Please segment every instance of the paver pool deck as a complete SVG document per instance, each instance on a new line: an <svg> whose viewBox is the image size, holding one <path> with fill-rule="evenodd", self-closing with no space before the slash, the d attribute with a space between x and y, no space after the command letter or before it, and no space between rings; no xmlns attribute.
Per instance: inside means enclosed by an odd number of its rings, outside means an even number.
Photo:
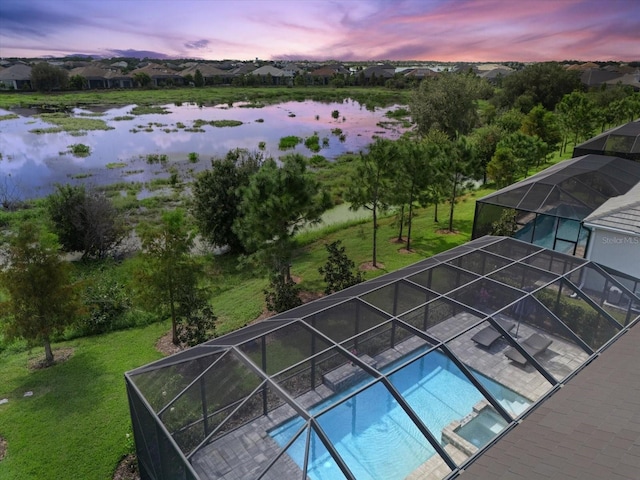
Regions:
<svg viewBox="0 0 640 480"><path fill-rule="evenodd" d="M305 479L299 466L282 449L268 432L296 415L295 411L286 405L277 408L269 413L218 438L198 451L191 459L193 467L203 480L245 480L256 478L279 456L263 478L267 480ZM470 338L487 324L483 323L446 344L466 366L500 383L534 403L553 387L531 364L523 367L510 361L503 353L511 344L504 338L499 339L489 349L476 345ZM559 382L586 361L589 355L576 345L526 324L522 323L510 333L520 341L535 332L540 333L553 340L549 349L535 357ZM480 318L468 313L461 313L429 329L427 333L441 340L449 339L466 328L480 321ZM379 369L427 344L420 337L413 337L365 361ZM450 472L449 467L436 454L406 478L442 478ZM332 396L335 392L323 384L295 399L302 408L308 408ZM468 456L449 444L444 448L458 466L467 460ZM344 376L344 372L337 372L334 376ZM437 438L441 432L433 432Z"/></svg>

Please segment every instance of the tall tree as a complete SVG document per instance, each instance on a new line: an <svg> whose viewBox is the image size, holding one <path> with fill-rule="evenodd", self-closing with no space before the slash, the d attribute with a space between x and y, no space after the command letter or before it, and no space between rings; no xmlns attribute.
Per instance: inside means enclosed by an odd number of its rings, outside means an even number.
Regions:
<svg viewBox="0 0 640 480"><path fill-rule="evenodd" d="M251 176L248 186L241 188L242 199L239 208L240 215L236 219L233 229L248 250L256 252L255 257L272 272L282 275L285 281L291 280L290 269L293 237L303 226L319 222L322 214L330 205L329 194L320 190L320 184L309 175L305 159L300 155L291 155L282 158L283 165L279 167L274 159L267 159L257 172Z"/></svg>
<svg viewBox="0 0 640 480"><path fill-rule="evenodd" d="M557 116L553 113L545 109L542 105L538 105L529 111L523 120L521 130L524 134L537 137L547 145L547 149L546 154L550 154L562 143L562 135Z"/></svg>
<svg viewBox="0 0 640 480"><path fill-rule="evenodd" d="M597 118L595 105L583 92L575 91L564 96L557 106L557 110L560 118L560 123L565 133L564 147L566 148L567 141L570 135L574 144L576 144L581 140L585 139L592 135L595 129Z"/></svg>
<svg viewBox="0 0 640 480"><path fill-rule="evenodd" d="M535 165L538 166L542 160L546 158L549 146L537 136L527 135L519 131L520 132L514 132L504 136L500 141L497 148L509 150L514 158L516 169L515 174L528 176L529 169Z"/></svg>
<svg viewBox="0 0 640 480"><path fill-rule="evenodd" d="M472 143L465 137L461 137L451 143L450 151L444 153L439 161L440 173L448 189L448 194L450 206L449 215L448 230L453 232L453 223L454 209L459 197L472 187L472 179L481 176L481 168L476 156Z"/></svg>
<svg viewBox="0 0 640 480"><path fill-rule="evenodd" d="M557 104L564 95L580 88L580 78L577 72L565 69L560 63L550 62L536 63L527 66L523 69L504 78L502 82L502 88L495 98L499 108L511 108L517 105L524 109L522 113L528 113L529 109L539 104L549 111L554 111ZM521 97L527 98L518 100Z"/></svg>
<svg viewBox="0 0 640 480"><path fill-rule="evenodd" d="M479 79L472 75L458 74L444 74L440 76L422 81L419 87L413 94L410 101L411 116L417 127L417 132L421 135L425 135L432 129L440 130L452 139L470 132L478 123L477 101L480 96L480 92L478 83Z"/></svg>
<svg viewBox="0 0 640 480"><path fill-rule="evenodd" d="M66 70L53 66L46 62L40 62L33 66L31 70L31 85L33 89L44 92L49 92L53 90L59 90L66 89L68 85L68 73Z"/></svg>
<svg viewBox="0 0 640 480"><path fill-rule="evenodd" d="M354 175L345 193L345 200L351 203L350 208L354 210L364 208L372 212L373 220L373 241L372 264L377 268L377 245L378 215L381 210L385 210L390 204L392 200L392 180L395 163L399 161L400 153L396 143L389 140L378 138L370 147L369 151L365 154L360 152Z"/></svg>
<svg viewBox="0 0 640 480"><path fill-rule="evenodd" d="M244 246L232 228L234 223L239 215L239 206L242 198L240 188L248 185L251 175L258 171L263 159L261 153L251 154L244 150L237 149L228 152L224 159L212 159L211 168L199 174L193 184L193 195L192 212L202 236L212 244L219 246L228 246L232 252L238 253L244 251Z"/></svg>
<svg viewBox="0 0 640 480"><path fill-rule="evenodd" d="M499 146L496 150L491 160L487 166L487 173L488 177L495 181L497 187L501 188L511 184L516 180L518 172L520 168L516 157L513 153L510 148L503 146Z"/></svg>
<svg viewBox="0 0 640 480"><path fill-rule="evenodd" d="M407 232L406 250L411 250L411 238L415 203L426 205L434 202L432 187L438 182L437 162L441 159L442 152L438 145L426 139L418 141L408 139L400 142L399 146L401 153L396 170L396 176L398 185L395 191L396 195L400 194L399 198L403 205L408 205Z"/></svg>
<svg viewBox="0 0 640 480"><path fill-rule="evenodd" d="M152 309L163 315L169 313L172 323L172 340L175 345L180 343L179 332L179 323L187 321L194 308L202 308L203 302L198 287L198 281L201 275L201 269L190 255L194 240L194 235L187 227L185 215L182 210L173 210L163 214L161 224L155 227L147 226L141 227L142 255L136 271L136 278L143 302Z"/></svg>
<svg viewBox="0 0 640 480"><path fill-rule="evenodd" d="M496 150L499 141L504 134L503 130L498 126L494 124L485 126L475 129L469 137L470 141L473 143L477 158L481 166L483 179L483 183L486 183L487 179L487 166L491 160Z"/></svg>
<svg viewBox="0 0 640 480"><path fill-rule="evenodd" d="M194 76L194 84L196 87L200 87L204 86L205 83L204 78L200 70L196 69Z"/></svg>
<svg viewBox="0 0 640 480"><path fill-rule="evenodd" d="M72 283L68 263L61 259L59 253L59 245L54 234L39 230L33 223L23 223L19 228L16 236L11 239L4 264L0 270L0 280L8 295L8 299L0 305L6 321L4 332L8 338L23 338L34 343L41 343L45 350L45 362L49 365L53 363L54 357L51 347L52 336L63 331L65 327L74 322L80 311L77 289Z"/></svg>

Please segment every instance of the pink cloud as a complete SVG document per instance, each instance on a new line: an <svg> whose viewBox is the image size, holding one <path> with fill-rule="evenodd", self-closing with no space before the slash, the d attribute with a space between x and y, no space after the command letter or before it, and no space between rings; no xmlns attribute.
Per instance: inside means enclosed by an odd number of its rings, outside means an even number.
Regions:
<svg viewBox="0 0 640 480"><path fill-rule="evenodd" d="M293 58L358 60L387 59L498 61L503 60L537 61L575 58L639 60L640 1L634 0L384 0L351 0L347 2L320 0L288 1L244 0L240 1L218 0L155 0L144 2L136 0L118 0L118 9L108 6L114 3L94 0L67 0L60 2L45 0L4 0L0 5L0 56L20 56L20 52L53 51L79 52L83 48L89 53L131 49L163 52L167 56L191 56L196 52L200 58ZM39 33L26 36L25 32Z"/></svg>

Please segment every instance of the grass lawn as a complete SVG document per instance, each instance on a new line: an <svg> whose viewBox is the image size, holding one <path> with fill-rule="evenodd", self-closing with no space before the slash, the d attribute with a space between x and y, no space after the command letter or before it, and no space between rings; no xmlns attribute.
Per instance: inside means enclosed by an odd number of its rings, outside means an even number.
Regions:
<svg viewBox="0 0 640 480"><path fill-rule="evenodd" d="M9 403L0 406L0 433L8 442L7 456L0 463L0 476L3 480L52 479L106 480L111 478L118 461L127 452L126 437L130 423L123 372L161 357L154 347L155 342L169 327L167 323L156 323L143 328L116 332L111 334L79 339L54 345L54 350L73 348L73 355L65 362L44 370L29 370L30 359L44 355L42 348L16 353L3 352L0 356L0 399L8 397ZM30 398L22 396L29 391L34 393Z"/></svg>

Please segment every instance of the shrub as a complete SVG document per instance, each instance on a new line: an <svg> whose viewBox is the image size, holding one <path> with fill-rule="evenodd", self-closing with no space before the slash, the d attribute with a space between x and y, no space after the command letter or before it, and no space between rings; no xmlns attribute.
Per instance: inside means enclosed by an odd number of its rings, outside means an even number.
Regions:
<svg viewBox="0 0 640 480"><path fill-rule="evenodd" d="M90 155L91 151L90 147L86 145L82 144L73 144L69 146L69 148L72 154L77 157L86 157Z"/></svg>
<svg viewBox="0 0 640 480"><path fill-rule="evenodd" d="M282 150L292 149L296 147L298 144L302 142L302 138L295 136L288 136L280 138L279 143L279 149Z"/></svg>
<svg viewBox="0 0 640 480"><path fill-rule="evenodd" d="M317 134L315 134L305 139L304 143L306 147L310 150L314 152L316 152L320 151L321 146L320 148L319 138Z"/></svg>
<svg viewBox="0 0 640 480"><path fill-rule="evenodd" d="M99 276L85 288L83 295L83 302L87 311L87 315L82 317L78 322L77 328L85 335L98 334L108 332L122 327L124 317L131 307L131 299L129 296L129 290L124 283L119 282L103 276Z"/></svg>
<svg viewBox="0 0 640 480"><path fill-rule="evenodd" d="M354 272L355 264L352 260L348 258L345 252L345 247L341 245L341 241L338 240L326 245L326 249L329 254L326 264L318 269L319 272L323 277L327 285L325 289L325 294L330 294L360 283L364 280L363 273L358 271Z"/></svg>
<svg viewBox="0 0 640 480"><path fill-rule="evenodd" d="M285 279L285 276L281 274L274 274L271 279L269 288L264 290L267 307L270 311L281 312L294 308L302 304L299 295L300 289L294 281L290 279Z"/></svg>

